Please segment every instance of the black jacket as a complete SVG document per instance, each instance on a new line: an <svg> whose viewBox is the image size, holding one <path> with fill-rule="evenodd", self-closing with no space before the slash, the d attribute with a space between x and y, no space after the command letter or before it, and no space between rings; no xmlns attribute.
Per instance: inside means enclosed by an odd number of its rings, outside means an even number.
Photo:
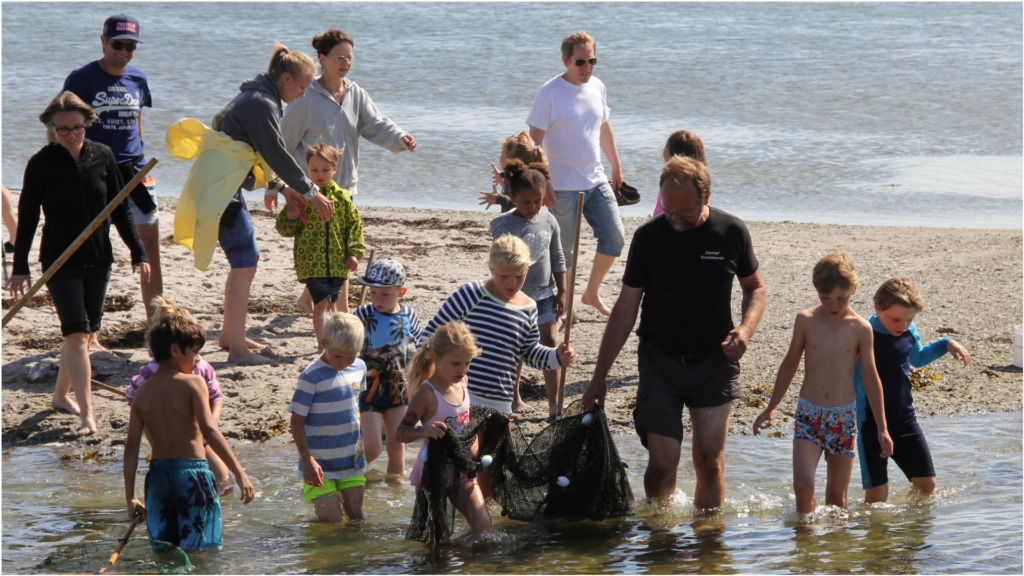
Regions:
<svg viewBox="0 0 1024 576"><path fill-rule="evenodd" d="M79 162L75 162L70 153L58 143L48 144L32 157L27 164L18 206L19 223L14 257L13 274L29 274L28 256L39 220L40 208L45 216L39 259L45 271L117 195L124 185L113 152L105 145L85 139ZM89 267L110 266L114 261L109 235L111 220L130 251L133 264L147 262L147 258L127 202L123 201L112 213L75 252L68 261L67 265Z"/></svg>

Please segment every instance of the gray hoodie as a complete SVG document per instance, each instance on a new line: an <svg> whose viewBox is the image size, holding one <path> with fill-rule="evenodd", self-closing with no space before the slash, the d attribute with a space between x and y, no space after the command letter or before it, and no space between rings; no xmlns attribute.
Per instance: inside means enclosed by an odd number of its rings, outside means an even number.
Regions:
<svg viewBox="0 0 1024 576"><path fill-rule="evenodd" d="M309 200L317 193L318 188L305 174L304 170L286 150L280 127L280 121L282 112L279 92L275 82L266 73L261 73L254 79L243 83L240 87L240 93L214 117L212 124L213 129L252 146L263 158L279 178ZM256 181L251 171L242 186L248 190L252 190Z"/></svg>
<svg viewBox="0 0 1024 576"><path fill-rule="evenodd" d="M341 155L338 168L333 178L343 188L356 196L357 192L360 135L377 145L397 153L408 149L402 139L409 134L388 118L382 115L366 91L352 80L344 78L346 90L340 105L334 97L315 80L302 98L298 98L289 104L282 119L281 128L287 149L299 163L303 162L307 148L318 143L329 143L340 149Z"/></svg>

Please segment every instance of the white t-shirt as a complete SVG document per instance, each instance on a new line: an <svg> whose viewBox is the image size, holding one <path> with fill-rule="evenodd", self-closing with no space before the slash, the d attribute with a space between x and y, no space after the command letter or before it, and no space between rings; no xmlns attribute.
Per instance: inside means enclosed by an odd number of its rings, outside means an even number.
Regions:
<svg viewBox="0 0 1024 576"><path fill-rule="evenodd" d="M527 120L528 125L546 131L542 144L547 155L554 190L588 190L607 180L601 163L600 132L601 126L608 121L610 113L604 84L594 76L582 86L574 85L559 75L546 82L538 91Z"/></svg>

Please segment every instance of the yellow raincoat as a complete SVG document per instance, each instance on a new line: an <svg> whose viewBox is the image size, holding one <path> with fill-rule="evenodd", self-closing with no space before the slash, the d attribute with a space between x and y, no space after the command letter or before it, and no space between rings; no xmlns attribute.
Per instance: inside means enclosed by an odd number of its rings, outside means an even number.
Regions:
<svg viewBox="0 0 1024 576"><path fill-rule="evenodd" d="M187 118L178 121L169 127L166 137L166 146L169 153L176 158L195 161L189 173L180 197L174 219L174 240L194 251L194 266L204 272L209 265L217 242L221 215L251 170L256 178L255 188L265 188L274 175L258 153L249 145L208 127L198 120Z"/></svg>

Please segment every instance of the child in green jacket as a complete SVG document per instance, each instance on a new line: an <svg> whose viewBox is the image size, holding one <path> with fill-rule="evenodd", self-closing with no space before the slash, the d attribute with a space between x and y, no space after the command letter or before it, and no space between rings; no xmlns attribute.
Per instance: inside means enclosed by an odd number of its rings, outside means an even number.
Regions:
<svg viewBox="0 0 1024 576"><path fill-rule="evenodd" d="M351 271L355 271L365 250L361 220L348 192L336 184L332 178L338 166L340 153L338 149L328 144L317 144L309 148L306 153L308 171L313 182L319 186L320 192L333 202L333 212L330 221L323 222L314 207L288 204L287 210L279 213L275 227L282 236L294 238L294 263L298 280L307 286L313 301L313 324L319 350L323 350L323 325L326 312L335 309L335 305Z"/></svg>

